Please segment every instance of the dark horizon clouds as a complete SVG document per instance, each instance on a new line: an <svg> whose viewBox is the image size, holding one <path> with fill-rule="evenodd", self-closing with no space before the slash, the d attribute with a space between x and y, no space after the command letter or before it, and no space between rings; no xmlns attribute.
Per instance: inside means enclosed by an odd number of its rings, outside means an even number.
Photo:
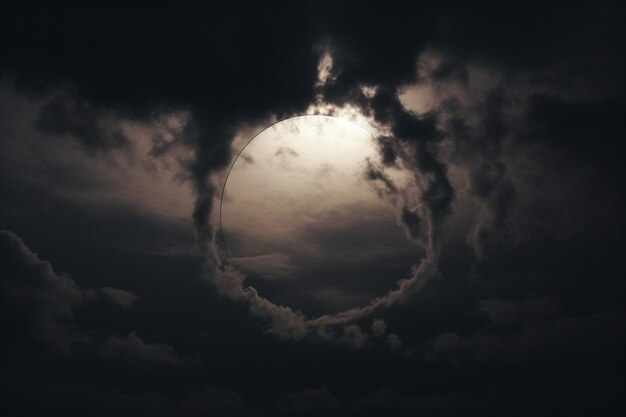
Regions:
<svg viewBox="0 0 626 417"><path fill-rule="evenodd" d="M221 415L230 416L337 415L624 415L624 197L623 152L624 76L624 7L618 4L475 5L389 3L365 6L354 3L307 2L291 6L226 4L198 5L1 6L0 40L0 258L2 415ZM284 307L285 289L255 288L220 255L216 206L227 169L243 143L275 121L302 114L358 116L377 130L382 163L363 173L397 209L397 219L417 248L416 265L399 285L362 308L319 318L300 313L297 303ZM416 186L402 191L384 172L397 166L409 171ZM379 288L375 274L364 274L363 285Z"/></svg>

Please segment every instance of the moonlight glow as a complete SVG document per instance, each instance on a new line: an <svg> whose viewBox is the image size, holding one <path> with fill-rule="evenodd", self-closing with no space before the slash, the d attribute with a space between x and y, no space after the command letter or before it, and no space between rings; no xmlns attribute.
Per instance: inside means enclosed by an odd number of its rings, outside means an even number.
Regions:
<svg viewBox="0 0 626 417"><path fill-rule="evenodd" d="M407 240L398 222L395 208L382 189L391 182L398 188L409 182L410 176L401 170L387 168L384 175L390 181L384 185L370 174L383 169L379 151L371 134L366 130L342 119L322 116L301 116L277 123L256 136L244 149L234 163L226 183L221 211L222 230L232 263L238 266L247 276L248 283L277 303L293 306L314 314L333 312L366 303L374 297L382 295L390 289L396 281L407 276L416 259L416 249Z"/></svg>

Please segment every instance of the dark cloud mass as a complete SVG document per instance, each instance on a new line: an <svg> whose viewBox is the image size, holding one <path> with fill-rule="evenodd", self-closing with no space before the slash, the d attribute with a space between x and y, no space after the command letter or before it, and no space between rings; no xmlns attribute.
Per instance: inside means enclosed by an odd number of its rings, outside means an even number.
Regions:
<svg viewBox="0 0 626 417"><path fill-rule="evenodd" d="M623 255L625 247L623 148L626 9L618 3L536 4L445 4L305 2L288 6L235 4L0 5L0 177L0 414L4 416L77 415L249 416L578 415L622 416L626 412ZM226 256L219 237L219 200L230 163L246 141L275 121L302 114L359 115L376 134L380 161L364 161L362 178L395 207L397 219L416 253L387 253L384 262L353 250L364 236L384 230L348 227L350 211L328 228L308 227L302 239L319 241L332 256L321 263L289 265L307 278L308 284L243 276ZM327 299L337 303L313 305L298 293L333 288ZM305 156L283 147L273 157L294 169ZM265 257L255 261L282 266L282 257ZM399 170L409 173L408 186L392 175ZM244 169L255 169L262 162L249 156ZM339 240L330 232L344 230Z"/></svg>
<svg viewBox="0 0 626 417"><path fill-rule="evenodd" d="M77 102L70 97L57 96L53 98L42 107L36 124L39 129L45 133L53 135L70 135L84 144L86 150L95 150L124 146L128 141L121 132L107 132L100 124L101 115L87 103L83 103Z"/></svg>
<svg viewBox="0 0 626 417"><path fill-rule="evenodd" d="M82 302L87 296L70 277L56 274L49 263L38 259L17 236L10 232L2 231L1 237L2 251L2 281L3 331L5 343L11 344L20 341L37 345L49 345L58 349L66 349L69 336L63 322L73 318L72 307Z"/></svg>

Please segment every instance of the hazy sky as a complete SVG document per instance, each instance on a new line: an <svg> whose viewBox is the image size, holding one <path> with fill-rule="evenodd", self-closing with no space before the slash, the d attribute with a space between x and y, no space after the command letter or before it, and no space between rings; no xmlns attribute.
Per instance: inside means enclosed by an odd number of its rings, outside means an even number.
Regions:
<svg viewBox="0 0 626 417"><path fill-rule="evenodd" d="M0 6L0 58L0 416L78 415L126 416L381 416L624 415L624 219L623 130L625 86L624 8L617 4L412 4L387 2L370 6L319 2L279 7L230 4L219 5Z"/></svg>

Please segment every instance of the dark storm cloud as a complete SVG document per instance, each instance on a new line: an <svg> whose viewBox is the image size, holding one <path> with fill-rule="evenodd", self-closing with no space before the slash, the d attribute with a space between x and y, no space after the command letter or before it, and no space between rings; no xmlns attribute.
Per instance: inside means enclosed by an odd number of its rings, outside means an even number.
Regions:
<svg viewBox="0 0 626 417"><path fill-rule="evenodd" d="M545 88L545 84L532 78L540 71L549 71L555 60L542 60L540 65L525 65L516 70L509 62L499 68L491 59L501 45L491 45L483 41L480 33L459 33L456 27L448 26L449 22L461 18L463 11L454 10L442 19L440 39L431 42L445 51L444 60L429 73L421 74L414 69L416 61L430 40L422 30L430 26L425 25L417 31L414 26L403 25L402 17L394 22L397 26L384 38L403 51L402 56L388 56L389 51L382 51L370 32L361 41L371 40L372 47L366 53L352 37L338 29L328 51L332 56L333 65L341 65L341 71L333 81L320 87L323 100L338 105L349 104L358 106L377 121L389 127L394 138L405 145L403 156L407 165L415 170L417 182L422 186L420 197L427 210L406 209L404 219L415 226L421 221L421 234L433 252L440 234L438 229L450 213L455 193L448 177L448 161L457 162L469 173L470 193L479 201L481 208L470 234L471 242L479 256L503 241L507 226L506 222L515 201L516 189L505 162L504 144L520 135L520 130L511 129L512 124L520 114L519 107L510 108L509 99L519 99L513 91L487 86L479 94L469 90L470 73L464 63L488 63L495 74L505 78L510 75L531 78L532 88ZM428 82L443 85L453 83L468 91L470 104L463 103L453 96L443 96L441 102L429 112L417 115L404 108L397 94L398 90L412 82ZM534 42L546 35L545 49L537 52L540 56L560 41L558 29L543 26L530 29ZM515 45L517 33L503 26L501 21L490 22L482 16L478 20L487 27L500 30L502 37L498 43L508 39ZM471 41L476 34L475 56L469 57L456 50L462 42ZM388 59L389 71L380 71L382 57ZM373 94L366 94L361 87L375 86ZM574 22L579 18L577 10L570 17ZM488 78L492 73L479 73L475 75ZM358 33L362 21L352 28ZM513 120L509 120L508 112L516 113ZM461 59L447 57L453 52ZM333 27L332 18L327 27ZM508 59L517 57L504 54ZM452 155L443 153L451 149ZM410 63L405 59L412 56Z"/></svg>
<svg viewBox="0 0 626 417"><path fill-rule="evenodd" d="M407 204L403 222L421 238L433 230L431 263L416 267L427 279L410 281L365 308L311 322L297 312L260 299L256 290L242 289L239 276L224 268L213 290L202 285L195 257L155 257L162 241L189 245L188 236L167 222L121 207L70 205L50 196L52 186L34 186L34 178L45 177L86 190L96 188L66 166L40 174L28 161L42 156L1 147L2 227L27 232L29 247L45 247L74 277L56 273L12 234L2 234L2 298L4 346L68 349L73 335L81 335L80 347L65 359L34 355L14 362L24 352L7 355L1 378L4 407L2 415L81 414L124 415L284 415L320 413L331 415L623 415L624 328L622 127L624 82L624 11L622 5L440 5L383 4L372 7L317 3L288 7L197 6L1 7L0 66L3 76L34 101L45 103L39 116L41 133L73 137L95 157L127 149L107 117L152 123L161 114L182 111L190 116L176 142L194 152L180 163L195 191L194 219L199 240L210 245L213 231L209 218L217 186L211 177L225 168L231 156L231 141L240 128L299 113L316 101L356 107L390 129L381 149L386 168L405 164L413 170L425 209ZM408 84L438 88L427 112L413 112L397 95ZM328 79L322 86L316 72L323 51L333 57ZM441 59L420 72L420 61L430 50ZM172 147L155 139L154 158L167 156ZM450 179L457 168L467 175L467 189ZM246 302L245 307L221 298L216 292ZM111 286L131 289L138 297L111 290ZM268 321L271 331L291 343L265 336ZM98 306L88 298L97 296L113 303ZM111 242L136 247L135 252L112 247ZM191 365L181 355L203 358ZM465 242L469 235L479 260ZM7 143L25 141L15 135Z"/></svg>
<svg viewBox="0 0 626 417"><path fill-rule="evenodd" d="M39 259L24 243L20 238L11 232L0 231L0 269L2 309L3 313L2 328L5 349L22 348L69 353L72 346L94 337L93 334L83 334L75 325L75 310L82 304L93 302L98 296L98 292L109 297L122 307L129 308L137 297L130 292L112 288L102 288L97 291L81 289L69 275L55 273L50 263ZM127 337L121 338L114 336L108 337L98 354L116 361L127 361L148 365L177 365L181 363L170 346L155 344L147 344L135 333L130 333ZM98 335L96 340L104 336Z"/></svg>
<svg viewBox="0 0 626 417"><path fill-rule="evenodd" d="M520 135L519 124L513 133L503 113L509 105L507 94L496 88L486 96L480 110L482 121L477 129L467 129L464 119L469 115L453 99L429 114L415 117L406 113L395 97L393 90L412 80L436 84L457 83L463 88L467 87L470 75L465 64L471 62L486 64L506 74L528 77L535 86L575 90L574 83L590 83L588 88L607 92L597 84L624 86L615 69L623 64L623 44L617 41L614 32L617 20L611 13L624 14L612 6L595 9L588 7L566 9L552 5L540 15L535 15L531 8L521 10L516 19L498 8L488 9L484 5L471 10L450 8L434 25L435 38L424 40L419 33L402 25L402 19L394 20L399 25L386 38L405 53L417 57L424 42L445 50L446 58L426 74L405 73L401 75L398 71L403 68L398 58L390 58L395 70L374 80L363 75L380 63L372 62L385 54L353 54L354 50L343 46L334 49L337 60L361 63L363 68L343 71L336 81L325 90L327 100L338 103L349 101L367 109L369 101L372 113L378 121L389 123L396 137L417 140L415 162L420 173L433 176L422 195L434 214L439 218L448 211L453 195L444 164L437 155L436 146L426 146L424 142L453 137L452 146L457 148L456 155L470 171L472 192L484 205L483 213L472 233L471 240L478 253L482 253L503 237L506 219L514 202L515 188L502 161L502 145L507 135ZM382 86L371 100L359 94L359 84L378 84ZM581 109L578 120L565 129L571 128L595 113ZM609 80L598 82L601 71L606 65ZM590 136L601 136L606 127L600 127ZM440 125L451 114L457 115L447 124ZM544 77L557 72L561 78L548 79ZM613 29L599 29L599 22L608 25ZM580 137L583 131L577 130L572 137ZM402 39L394 37L399 32L406 34ZM562 63L570 61L577 63L568 67ZM441 132L435 129L435 120L442 128ZM488 34L498 33L497 40ZM533 21L530 28L524 21ZM569 38L564 38L566 33L574 34ZM566 14L566 19L554 17ZM344 45L342 38L336 45ZM558 137L566 132L555 132ZM549 112L540 112L549 118ZM588 17L595 25L588 24Z"/></svg>
<svg viewBox="0 0 626 417"><path fill-rule="evenodd" d="M496 88L487 92L482 102L478 104L480 117L479 121L471 126L466 123L465 119L470 117L471 111L465 111L454 106L445 106L440 111L448 117L445 128L453 149L452 161L459 161L469 174L470 193L484 203L484 210L470 235L470 241L480 257L499 240L505 226L505 220L512 206L515 190L513 183L506 173L506 167L501 161L504 143L509 127L504 115L508 104L507 99L502 90Z"/></svg>
<svg viewBox="0 0 626 417"><path fill-rule="evenodd" d="M70 135L79 141L89 151L100 150L124 146L128 144L128 140L121 131L108 131L101 123L102 114L87 103L81 102L70 96L59 94L51 98L40 110L39 118L36 122L36 126L44 132L54 135Z"/></svg>
<svg viewBox="0 0 626 417"><path fill-rule="evenodd" d="M176 366L182 364L171 347L167 345L145 343L136 333L133 332L125 337L120 337L112 336L107 339L99 353L103 356L118 361L127 362L133 366Z"/></svg>
<svg viewBox="0 0 626 417"><path fill-rule="evenodd" d="M369 181L380 181L383 185L386 192L392 194L399 192L396 186L390 178L381 170L375 167L368 158L367 165L365 175Z"/></svg>
<svg viewBox="0 0 626 417"><path fill-rule="evenodd" d="M467 85L469 80L469 73L463 63L458 61L447 60L434 69L430 75L433 81L437 82L442 81L452 81L457 82L463 85Z"/></svg>
<svg viewBox="0 0 626 417"><path fill-rule="evenodd" d="M92 110L113 110L130 118L148 119L153 112L172 108L192 112L193 122L184 136L197 153L189 168L197 198L194 214L201 242L207 240L213 232L207 221L215 188L207 179L210 173L225 166L230 158L230 143L237 123L266 118L271 114L287 114L303 109L312 96L318 58L312 47L302 47L310 40L297 19L284 19L265 6L244 14L225 5L206 6L188 5L183 8L131 6L101 8L97 16L87 9L62 7L31 10L9 7L3 14L12 18L3 27L3 69L16 76L18 88L31 94L43 95L67 84L72 94L63 102L54 101L42 110L40 126L49 131L76 135L85 146L99 148L118 143L119 136L105 137L96 129ZM27 27L38 27L38 33L31 32ZM246 36L262 32L264 36ZM183 20L187 22L183 27L177 23ZM247 28L245 33L235 28ZM301 19L303 11L297 11Z"/></svg>
<svg viewBox="0 0 626 417"><path fill-rule="evenodd" d="M385 166L392 166L396 165L396 160L398 152L393 138L378 138L377 142L382 158L382 160Z"/></svg>
<svg viewBox="0 0 626 417"><path fill-rule="evenodd" d="M382 123L389 124L396 140L409 142L414 155L408 155L410 164L414 166L421 177L425 179L426 183L421 194L422 199L429 209L434 222L439 222L449 210L450 204L453 198L454 192L448 180L445 165L438 160L436 148L428 144L441 137L438 133L436 127L436 119L431 115L416 117L405 110L399 100L394 89L387 91L380 88L369 104L375 119ZM400 84L394 87L399 88Z"/></svg>
<svg viewBox="0 0 626 417"><path fill-rule="evenodd" d="M378 337L382 337L386 332L386 325L384 321L379 319L378 320L374 320L372 324L372 329L374 336Z"/></svg>
<svg viewBox="0 0 626 417"><path fill-rule="evenodd" d="M109 287L99 288L99 291L104 294L108 297L114 302L121 306L126 308L130 308L134 304L137 299L136 295L128 291L118 289Z"/></svg>
<svg viewBox="0 0 626 417"><path fill-rule="evenodd" d="M541 198L533 193L542 189L541 183L550 183L554 174L544 168L560 166L575 175L575 170L601 172L611 172L608 177L594 179L601 190L607 182L615 184L620 181L616 174L619 165L611 149L618 147L613 140L621 129L618 114L624 103L615 97L615 91L623 91L623 81L617 74L624 65L624 43L617 40L622 32L615 23L618 16L623 16L623 10L614 4L596 8L584 6L569 9L551 5L541 16L530 17L531 9L522 10L513 22L512 17L490 20L486 10L479 8L470 12L472 19L463 18L453 13L449 16L450 30L438 45L448 54L441 65L429 73L433 83L451 81L439 78L440 68L450 66L449 62L486 65L503 77L494 88L487 89L484 98L474 97L479 110L475 113L452 100L440 110L441 114L450 116L446 129L457 157L469 171L470 191L482 201L484 210L471 235L473 244L479 254L500 242L510 230L517 200ZM534 186L525 187L513 165L526 164L533 172ZM472 42L459 42L465 26L471 21L482 28L470 34ZM580 215L588 210L572 196L561 193L561 199L567 199ZM524 16L533 21L533 29L524 30L524 37L511 36L525 21ZM530 146L541 161L520 162ZM540 210L547 214L556 202L550 202ZM560 189L567 190L569 180L561 179ZM492 31L503 35L494 40L487 34ZM614 201L599 203L604 207L615 206ZM468 121L478 114L479 123ZM566 18L552 19L564 13ZM460 84L466 86L464 79Z"/></svg>
<svg viewBox="0 0 626 417"><path fill-rule="evenodd" d="M424 239L424 227L423 222L417 214L406 207L402 207L401 219L403 223L406 227L409 237L413 239Z"/></svg>
<svg viewBox="0 0 626 417"><path fill-rule="evenodd" d="M413 79L415 75L408 73L403 76L392 79L384 78L362 80L358 71L352 79L342 74L333 85L323 91L326 100L340 105L347 102L360 107L364 113L369 114L378 122L390 127L393 139L408 144L400 155L405 159L405 163L411 170L415 170L418 183L423 183L423 188L419 196L428 209L427 218L422 220L427 227L434 230L450 210L450 205L454 197L454 191L448 179L446 166L439 160L435 143L442 138L437 129L435 116L430 114L417 117L404 109L397 95L397 90L405 83ZM384 164L390 165L394 163L398 153L391 145L386 145L384 140L380 138L379 142ZM371 97L366 97L361 90L361 85L373 82L377 88ZM359 56L360 60L368 59L377 60L381 58L373 54ZM365 67L377 65L372 61L359 63ZM342 83L346 86L344 92L336 87ZM414 47L412 44L407 49L407 53ZM414 71L415 61L410 68ZM421 215L413 213L416 218ZM341 59L349 59L352 57L344 57ZM402 215L402 221L407 216ZM438 233L431 233L431 237ZM413 42L419 42L418 38ZM410 229L412 225L406 225Z"/></svg>
<svg viewBox="0 0 626 417"><path fill-rule="evenodd" d="M100 26L105 18L95 20L90 14L73 11L80 18L72 19L72 11L48 10L25 15L18 10L17 17L5 30L19 33L19 43L6 50L6 67L17 74L18 85L25 91L43 92L68 82L79 102L97 103L100 108L125 111L128 117L148 117L153 111L172 106L191 111L192 120L184 136L195 151L194 159L188 164L190 178L196 192L194 216L200 242L210 241L213 233L209 220L217 187L209 180L209 175L225 166L230 156L230 141L239 122L260 119L272 113L282 115L303 108L313 100L317 54L311 46L316 39L310 37L329 35L333 60L341 70L335 80L324 89L324 99L334 103L358 102L380 122L389 124L396 139L411 142L412 153L409 157L425 183L421 195L430 212L425 222L432 228L448 213L453 194L444 164L439 160L436 143L441 139L434 115L415 116L404 110L396 94L397 88L415 78L415 61L419 52L429 40L429 31L440 25L439 18L428 17L428 10L414 10L406 5L393 5L373 14L369 10L358 11L339 8L322 26L315 26L311 34L302 30L302 23L315 18L316 13L307 9L295 11L293 19L282 19L263 8L253 16L232 14L232 10L193 10L195 17L174 36L168 22L182 12L163 13L162 9L140 10L130 6L121 15L115 10L103 10L104 15L115 16L117 30L108 37L105 47L95 53L89 48L106 29ZM59 45L53 64L46 69L45 77L36 71L37 60L45 60L50 53L21 28L36 25ZM245 25L248 34L264 31L264 37L228 36L229 42L219 42L215 35L228 34L235 15L238 25ZM380 31L371 31L368 19L385 17L394 23ZM355 14L354 27L346 31L339 16L343 13ZM378 86L376 93L369 100L360 89L361 84ZM439 70L438 79L453 78L454 70ZM132 62L123 72L116 62ZM145 24L139 32L134 24L140 18ZM282 36L291 29L298 36ZM94 76L94 67L106 78ZM271 62L271 66L259 66L260 62ZM261 29L267 25L276 30L268 31ZM80 38L72 35L76 32L84 33Z"/></svg>
<svg viewBox="0 0 626 417"><path fill-rule="evenodd" d="M488 331L468 336L460 336L453 333L445 333L436 337L425 354L434 360L455 361L462 362L472 360L489 363L523 361L528 360L534 356L552 357L557 356L596 357L604 353L612 356L624 344L624 334L618 330L624 323L624 311L620 308L580 317L564 315L557 300L541 299L527 300L521 304L500 300L485 300L480 303L479 311L488 317L493 327Z"/></svg>
<svg viewBox="0 0 626 417"><path fill-rule="evenodd" d="M2 309L2 329L4 344L19 343L48 346L61 350L67 350L71 337L64 323L73 320L72 308L88 299L88 294L81 290L69 276L56 274L49 263L38 259L24 244L22 240L11 232L0 231L0 266Z"/></svg>
<svg viewBox="0 0 626 417"><path fill-rule="evenodd" d="M507 63L527 64L519 68L537 70L537 61L545 65L562 60L581 42L586 51L595 44L583 38L584 34L595 35L588 26L563 48L556 48L566 27L570 29L585 13L577 9L566 13L570 19L557 19L560 24L552 25L551 17L562 11L552 6L530 27L518 30L523 19L491 19L499 10L478 10L426 8L415 9L403 4L383 7L375 13L339 5L323 24L310 25L318 15L314 9L294 10L291 18L283 19L264 7L251 13L237 14L225 6L204 10L193 5L176 11L130 6L121 13L115 8L101 10L101 19L82 9L52 9L28 11L10 8L5 14L15 17L3 29L13 43L3 49L5 69L17 75L18 85L25 91L45 92L69 83L78 111L89 102L95 108L115 108L135 117L144 117L154 110L172 106L192 110L198 130L188 136L197 148L196 160L190 167L198 195L195 218L200 230L204 230L214 188L207 184L207 174L226 165L229 156L228 143L237 121L266 117L271 113L286 114L305 107L313 97L317 56L312 46L316 37L329 40L334 63L342 69L336 80L324 90L325 100L336 103L357 102L365 109L371 106L375 119L392 125L394 135L401 139L417 139L416 162L421 172L432 177L422 196L438 218L448 210L453 193L446 176L446 171L433 149L423 143L439 138L432 117L415 118L404 111L395 96L395 89L415 79L415 60L425 45L433 42L446 50L460 52L460 45L469 45L459 58L490 59L495 56ZM83 142L98 146L115 143L98 135L83 133L93 124L89 116L77 124L75 114L68 118L68 103L53 105L54 111L41 113L45 124L82 137ZM467 82L467 74L459 60L449 60L432 73L434 81L451 80ZM263 32L263 37L227 36L228 42L218 42L219 35L228 34L234 22L248 33ZM359 93L361 84L381 86L371 101ZM47 48L25 27L37 27L56 48ZM193 16L184 29L168 23L183 15ZM341 23L344 13L354 16L349 30ZM102 22L116 21L116 31L110 32ZM386 23L370 31L371 19ZM475 21L480 30L469 30L468 21ZM107 33L107 43L98 42L98 36ZM534 16L529 9L524 9L521 16ZM612 15L607 12L593 15L597 18ZM487 33L499 33L496 40ZM559 51L555 58L549 54L555 50ZM507 197L495 197L497 201L505 201ZM272 32L260 29L272 26ZM142 21L141 31L135 24Z"/></svg>

